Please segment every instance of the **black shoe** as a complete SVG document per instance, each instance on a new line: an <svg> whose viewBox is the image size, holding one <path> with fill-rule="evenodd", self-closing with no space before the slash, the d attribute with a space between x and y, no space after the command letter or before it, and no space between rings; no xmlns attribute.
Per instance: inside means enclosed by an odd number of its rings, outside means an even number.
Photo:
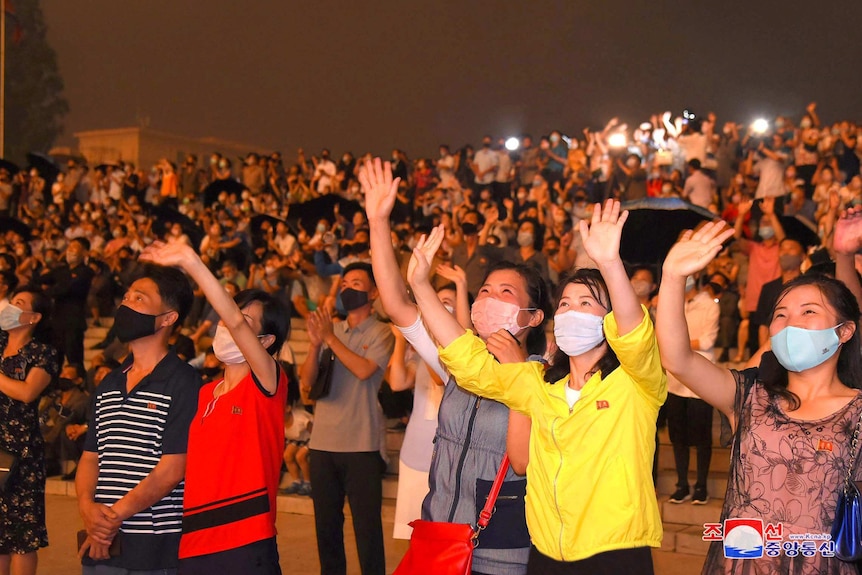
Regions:
<svg viewBox="0 0 862 575"><path fill-rule="evenodd" d="M709 498L707 494L706 489L702 488L695 488L691 500L692 505L704 505L708 502Z"/></svg>
<svg viewBox="0 0 862 575"><path fill-rule="evenodd" d="M727 348L725 348L721 353L715 362L720 363L725 363L729 361L729 353Z"/></svg>
<svg viewBox="0 0 862 575"><path fill-rule="evenodd" d="M89 349L92 349L103 350L107 348L110 343L110 342L104 340L94 345Z"/></svg>
<svg viewBox="0 0 862 575"><path fill-rule="evenodd" d="M669 500L670 503L678 504L682 503L687 500L691 497L689 489L690 487L687 486L678 488L670 497Z"/></svg>
<svg viewBox="0 0 862 575"><path fill-rule="evenodd" d="M76 478L77 467L75 469L68 473L64 474L61 476L61 480L66 481L74 481Z"/></svg>

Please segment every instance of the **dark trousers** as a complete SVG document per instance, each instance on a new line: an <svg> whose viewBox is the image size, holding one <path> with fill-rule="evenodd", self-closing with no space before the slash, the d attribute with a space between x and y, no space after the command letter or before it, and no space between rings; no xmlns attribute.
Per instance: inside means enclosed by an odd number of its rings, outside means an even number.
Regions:
<svg viewBox="0 0 862 575"><path fill-rule="evenodd" d="M708 476L712 445L712 434L713 408L703 400L678 396L669 392L666 404L668 417L668 429L671 442L673 446L675 463L678 476L677 488L688 487L688 470L690 459L689 446L695 446L697 455L697 477L694 489L705 489Z"/></svg>
<svg viewBox="0 0 862 575"><path fill-rule="evenodd" d="M64 360L71 365L78 364L83 365L84 359L84 342L85 320L81 319L80 325L84 327L73 327L68 324L54 325L55 335L54 342L58 352L58 359L59 365L64 365Z"/></svg>
<svg viewBox="0 0 862 575"><path fill-rule="evenodd" d="M383 461L378 452L353 452L345 453L310 450L310 476L313 492L313 501L319 558L321 566L321 575L346 575L346 562L343 531L344 520L343 505L346 496L350 506L362 575L385 575L385 557L381 516Z"/></svg>
<svg viewBox="0 0 862 575"><path fill-rule="evenodd" d="M563 562L555 560L540 553L536 548L532 547L529 556L526 575L653 575L654 571L650 548L644 547L617 550L600 553L582 560L571 562Z"/></svg>

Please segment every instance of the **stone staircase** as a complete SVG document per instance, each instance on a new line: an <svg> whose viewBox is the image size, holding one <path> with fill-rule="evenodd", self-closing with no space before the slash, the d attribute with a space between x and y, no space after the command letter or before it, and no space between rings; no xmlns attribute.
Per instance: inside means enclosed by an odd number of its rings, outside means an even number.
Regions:
<svg viewBox="0 0 862 575"><path fill-rule="evenodd" d="M709 544L701 539L704 523L718 521L728 480L730 450L719 446L719 418L717 412L714 417L712 458L708 483L708 491L710 499L706 505L693 505L688 501L681 504L668 503L668 496L675 490L676 476L672 447L665 428L659 434L659 447L658 474L656 489L664 527L664 537L661 550L695 557L705 555ZM397 489L398 458L404 436L403 432L387 431L386 442L389 464L383 483L383 517L391 520L394 516L394 505ZM282 358L289 362L291 356L298 367L304 362L308 352L309 340L304 319L293 318L291 324L291 336L282 351ZM278 497L278 510L282 512L309 515L314 514L310 497L291 495ZM85 363L88 367L93 356L101 351L89 349L103 339L113 320L102 318L102 327L90 327L85 334ZM47 487L47 493L74 495L74 482L62 482L57 478L50 478ZM694 466L695 458L692 451L689 480L692 486L695 480ZM349 505L345 505L345 511L349 513Z"/></svg>

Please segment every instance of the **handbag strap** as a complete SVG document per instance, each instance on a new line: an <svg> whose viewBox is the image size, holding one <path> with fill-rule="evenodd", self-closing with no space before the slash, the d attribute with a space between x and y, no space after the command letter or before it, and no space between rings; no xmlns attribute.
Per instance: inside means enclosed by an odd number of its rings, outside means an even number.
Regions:
<svg viewBox="0 0 862 575"><path fill-rule="evenodd" d="M507 454L504 454L500 467L483 508L479 515L477 524L476 537L481 530L486 528L494 511L495 505L503 482L509 468L509 459Z"/></svg>
<svg viewBox="0 0 862 575"><path fill-rule="evenodd" d="M847 470L847 475L845 479L845 489L852 482L858 446L860 431L860 426L862 426L862 413L855 427L851 445L851 449L850 458Z"/></svg>

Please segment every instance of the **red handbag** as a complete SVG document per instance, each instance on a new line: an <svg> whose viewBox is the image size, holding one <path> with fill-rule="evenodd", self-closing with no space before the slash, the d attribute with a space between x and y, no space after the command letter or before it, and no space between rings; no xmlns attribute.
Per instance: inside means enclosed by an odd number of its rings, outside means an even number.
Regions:
<svg viewBox="0 0 862 575"><path fill-rule="evenodd" d="M484 507L479 515L476 530L470 524L462 524L416 520L408 523L413 529L408 550L392 575L470 575L472 567L472 555L474 548L478 546L478 538L481 531L486 528L493 513L498 495L509 466L508 456L504 455L501 465L490 491Z"/></svg>

